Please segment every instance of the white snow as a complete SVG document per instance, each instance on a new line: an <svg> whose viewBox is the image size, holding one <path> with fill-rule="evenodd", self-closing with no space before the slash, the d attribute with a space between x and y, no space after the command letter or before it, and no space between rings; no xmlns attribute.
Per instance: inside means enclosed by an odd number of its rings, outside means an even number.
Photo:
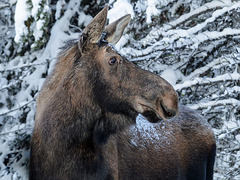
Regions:
<svg viewBox="0 0 240 180"><path fill-rule="evenodd" d="M59 0L56 5L56 9L55 18L56 20L60 18L61 13L62 9L66 4L65 0Z"/></svg>
<svg viewBox="0 0 240 180"><path fill-rule="evenodd" d="M168 81L173 87L176 83L178 79L179 81L183 75L177 70L170 68L165 70L164 70L161 75L161 77Z"/></svg>
<svg viewBox="0 0 240 180"><path fill-rule="evenodd" d="M205 41L207 37L204 37L204 35L209 35L208 32L204 32L199 35L194 35L200 30L207 25L207 23L215 21L216 18L220 16L224 13L240 7L240 2L233 3L229 0L224 1L220 1L216 0L218 1L214 1L207 3L191 12L180 17L174 21L171 22L163 25L163 27L159 29L153 28L143 41L150 41L154 38L157 38L160 34L168 38L164 38L160 41L169 42L173 42L181 37L188 37L192 40L188 42L187 41L189 40L185 40L184 44L194 43L194 48L198 48L197 47L198 44ZM191 28L186 30L182 29L174 29L174 26L175 27L191 18L192 16L196 16L199 14L203 13L209 9L214 9L220 7L224 7L220 9L213 12L212 16L202 23L198 24L195 26ZM226 30L220 34L217 34L220 32L213 32L210 35L214 36L215 33L215 39L220 38L225 35L232 32L226 32ZM146 21L151 21L149 20L152 15L152 13L146 16L149 17ZM239 34L239 32L235 31L231 33L234 35ZM155 0L150 2L150 4L157 3L159 3ZM149 12L154 11L154 8L150 8Z"/></svg>
<svg viewBox="0 0 240 180"><path fill-rule="evenodd" d="M228 129L231 129L239 127L237 126L239 125L235 122L231 121L227 123L226 124ZM239 104L240 104L240 103L239 102Z"/></svg>
<svg viewBox="0 0 240 180"><path fill-rule="evenodd" d="M25 21L31 16L31 12L28 8L25 0L18 0L16 6L15 14L14 18L15 22L15 30L16 34L14 39L16 43L20 42L20 40L22 35L26 35L28 32L28 30L26 26L25 25Z"/></svg>
<svg viewBox="0 0 240 180"><path fill-rule="evenodd" d="M181 84L177 84L174 86L176 90L179 90L184 88L193 86L198 84L202 84L202 85L206 84L210 84L214 82L224 81L231 80L236 80L240 79L240 74L236 72L232 72L234 73L227 73L223 75L220 75L216 77L212 78L202 78L198 77L192 80L188 80L184 82Z"/></svg>
<svg viewBox="0 0 240 180"><path fill-rule="evenodd" d="M174 16L178 8L182 5L183 1L184 0L178 0L173 6L170 10L171 14L171 16Z"/></svg>
<svg viewBox="0 0 240 180"><path fill-rule="evenodd" d="M83 12L79 12L79 14L78 25L81 26L82 24L86 27L91 21L93 18L92 16L88 15L87 15Z"/></svg>
<svg viewBox="0 0 240 180"><path fill-rule="evenodd" d="M230 98L229 99L219 100L214 101L202 102L201 101L197 104L191 104L187 105L190 107L188 108L195 109L199 109L211 107L213 106L224 105L230 104L235 106L237 106L235 107L240 106L240 101L236 99Z"/></svg>
<svg viewBox="0 0 240 180"><path fill-rule="evenodd" d="M235 136L236 140L240 143L240 134L239 134Z"/></svg>
<svg viewBox="0 0 240 180"><path fill-rule="evenodd" d="M147 7L146 14L147 18L146 21L149 25L152 21L151 17L154 16L161 14L161 12L160 7L158 10L157 6L162 7L166 6L170 3L175 1L173 0L147 0Z"/></svg>
<svg viewBox="0 0 240 180"><path fill-rule="evenodd" d="M36 22L34 29L34 33L33 33L35 40L35 42L39 40L43 35L43 31L44 23L46 20L44 16L43 17L43 13L47 13L50 14L50 9L48 4L44 4L43 10L42 11L40 15L40 17L38 17L40 5L42 0L32 0L33 6L31 13L32 13L32 18L33 16ZM35 45L36 44L33 44L33 48Z"/></svg>
<svg viewBox="0 0 240 180"><path fill-rule="evenodd" d="M191 80L197 77L202 73L207 71L208 70L213 70L213 68L219 68L224 65L229 65L230 67L230 65L235 63L236 62L232 62L232 57L220 57L222 58L217 58L215 59L211 62L207 64L207 65L197 69L192 73L189 75L183 78L183 81L186 81Z"/></svg>
<svg viewBox="0 0 240 180"><path fill-rule="evenodd" d="M148 4L146 12L147 17L146 21L149 25L152 21L152 19L151 19L153 15L157 15L161 13L159 11L156 7L159 3L159 1L157 0L148 0Z"/></svg>
<svg viewBox="0 0 240 180"><path fill-rule="evenodd" d="M65 41L69 39L78 38L79 36L79 34L71 34L71 35L64 33L67 32L71 33L68 31L70 23L70 19L78 10L79 4L82 2L79 0L71 0L66 11L62 17L58 20L56 22L52 28L51 32L51 36L46 47L44 52L42 56L43 59L52 59L50 67L48 71L51 72L57 56L60 50L59 48L62 46L63 46L64 42Z"/></svg>
<svg viewBox="0 0 240 180"><path fill-rule="evenodd" d="M9 4L12 5L16 3L18 1L16 0L9 0Z"/></svg>
<svg viewBox="0 0 240 180"><path fill-rule="evenodd" d="M39 40L42 36L43 35L43 31L40 29L43 27L43 23L46 21L40 19L40 21L39 19L36 23L36 27L35 27L33 35L34 35L35 39L35 41Z"/></svg>
<svg viewBox="0 0 240 180"><path fill-rule="evenodd" d="M173 140L173 139L168 138L173 134L173 132L169 130L165 131L167 124L166 126L166 121L162 121L158 123L150 123L146 118L141 115L138 115L136 121L136 125L133 125L130 129L131 133L132 131L131 138L131 144L138 147L139 148L145 148L143 141L145 142L150 141L154 144L157 149L161 146L165 149L167 145L170 145ZM157 132L156 131L157 128L158 129ZM161 131L162 133L158 132Z"/></svg>
<svg viewBox="0 0 240 180"><path fill-rule="evenodd" d="M40 4L42 0L31 0L33 7L31 11L33 17L36 17L39 9L40 8Z"/></svg>
<svg viewBox="0 0 240 180"><path fill-rule="evenodd" d="M15 29L16 33L15 38L15 42L19 43L22 36L29 34L28 27L26 27L25 22L26 21L31 17L33 17L34 18L36 23L32 25L34 26L33 31L34 32L33 34L35 38L35 41L39 40L39 38L41 38L43 34L43 32L42 28L44 24L45 20L43 18L41 13L40 18L40 19L37 17L38 11L40 7L41 0L32 0L32 9L30 9L26 3L26 0L18 0L16 5L15 16L14 15L15 21ZM43 8L43 12L48 12L49 14L50 10L48 4L45 4Z"/></svg>
<svg viewBox="0 0 240 180"><path fill-rule="evenodd" d="M118 0L113 4L113 8L108 11L108 13L107 17L109 20L109 24L115 21L123 16L127 14L130 14L132 19L133 18L135 17L135 14L133 10L133 7L128 0ZM124 34L116 45L116 48L119 49L126 44L129 38L129 35Z"/></svg>
<svg viewBox="0 0 240 180"><path fill-rule="evenodd" d="M137 1L136 4L135 11L139 12L137 13L145 12L147 8L147 1Z"/></svg>
<svg viewBox="0 0 240 180"><path fill-rule="evenodd" d="M160 30L162 31L166 31L172 28L173 27L175 27L180 24L192 17L192 16L197 15L208 10L208 9L212 9L222 7L229 6L231 5L231 1L229 0L222 1L216 0L214 1L212 1L203 5L204 6L198 7L198 8L194 10L189 12L190 13L183 15L185 16L181 16L177 19L176 20L164 25L162 29ZM221 8L220 12L222 10Z"/></svg>
<svg viewBox="0 0 240 180"><path fill-rule="evenodd" d="M127 41L131 40L131 34L125 34L116 46L124 54L130 54L137 57L132 61L148 60L154 56L156 61L155 65L151 70L162 72L161 76L173 85L176 90L180 90L197 85L209 85L213 83L222 82L238 81L240 77L238 69L232 73L228 73L217 76L213 78L199 76L208 71L213 71L223 66L230 66L240 60L232 57L221 57L216 59L204 66L196 70L187 76L183 76L178 67L187 62L184 58L172 66L170 66L157 61L165 50L185 46L189 46L193 50L199 47L201 43L217 39L221 40L227 36L233 36L240 35L240 29L236 29L226 28L221 31L202 31L209 23L214 22L225 13L240 8L240 2L228 0L215 0L201 6L190 7L194 9L173 21L163 25L162 28L154 27L146 37L136 43L138 46L151 44L146 48L135 49L130 47L122 49L121 48ZM58 0L56 7L56 22L51 31L51 36L45 49L30 54L26 53L22 58L18 56L10 61L8 64L0 64L0 71L11 71L25 73L23 69L30 66L37 69L33 72L27 71L24 78L22 75L19 80L23 80L22 84L23 88L18 94L14 96L16 102L11 109L4 107L0 109L0 116L11 115L18 118L26 105L32 108L27 116L27 123L26 127L17 125L15 126L6 125L1 133L1 141L3 136L8 136L8 140L14 139L16 131L26 130L30 132L32 129L35 110L35 98L30 95L32 90L39 90L45 80L42 76L42 73L47 71L51 72L57 56L58 52L64 41L73 38L78 38L79 34L69 31L70 21L74 14L79 13L78 26L85 26L91 21L92 17L86 14L78 8L82 0L70 0L66 10L62 17L60 17L61 10L65 4L65 0ZM127 14L131 14L132 18L136 16L135 12L142 13L147 17L146 23L151 24L151 16L159 15L161 12L159 7L164 6L171 2L176 3L170 11L174 14L179 5L188 1L178 0L148 0L138 1L136 5L137 10L133 11L133 5L130 0L110 0L110 4L113 4L113 8L109 10L108 17L110 23ZM15 17L14 15L16 35L14 40L20 43L21 36L27 34L28 30L24 23L30 16L36 17L38 10L40 0L32 0L34 8L30 11L26 4L26 0L18 0L16 6ZM196 104L189 104L188 106L193 109L207 109L203 112L209 111L211 107L232 105L234 110L240 106L240 100L233 98L223 99L219 100L219 95L213 93L209 100L200 101ZM150 123L142 116L138 116L137 122L136 126L141 130L142 136L149 139L154 138L158 140L164 140L164 136L161 137L157 135L153 137L145 132L153 130L154 124ZM202 22L188 29L179 29L180 25L191 18L204 13L209 10L215 11ZM230 117L231 121L224 123L224 129L219 130L215 129L215 133L219 132L224 133L219 135L218 139L225 139L229 133L239 128L239 121L234 117ZM0 89L1 93L0 100L7 95L7 90L18 81L9 83L4 76L0 73ZM13 166L20 172L6 176L5 177L11 179L17 178L19 175L27 180L27 173L25 167L21 165L23 159ZM32 26L34 33L35 40L38 40L42 35L42 28L45 22L40 18ZM3 158L9 151L8 142L0 142L1 158L0 163L4 162ZM221 87L225 94L235 94L240 92L240 87L236 85L232 87ZM138 139L132 139L131 143L136 147L138 144ZM240 143L240 135L235 135L236 142ZM221 173L216 173L215 176L224 178ZM47 70L47 60L50 61L50 68ZM10 0L9 3L14 4L17 0ZM45 11L48 11L48 5L45 5ZM5 46L11 47L11 41ZM27 151L23 156L28 157ZM229 161L230 156L224 158ZM6 54L11 53L6 49ZM180 80L182 84L176 84ZM166 128L163 123L162 129ZM160 35L164 37L159 40ZM4 165L0 164L0 167L5 167ZM226 117L222 117L224 122ZM239 151L236 157L239 157ZM240 164L237 162L235 166ZM0 172L5 174L5 171ZM229 131L225 133L224 130Z"/></svg>
<svg viewBox="0 0 240 180"><path fill-rule="evenodd" d="M213 40L220 39L229 35L236 36L236 35L240 35L240 31L239 29L225 28L224 30L220 32L218 31L206 31L193 37L192 40L195 43L191 46L195 46L195 48L197 48L199 44L204 42L208 40Z"/></svg>
<svg viewBox="0 0 240 180"><path fill-rule="evenodd" d="M135 17L135 14L133 10L133 7L128 0L118 0L113 4L113 8L108 11L108 13L107 17L109 20L109 24L115 21L123 16L127 14L131 14L131 18Z"/></svg>

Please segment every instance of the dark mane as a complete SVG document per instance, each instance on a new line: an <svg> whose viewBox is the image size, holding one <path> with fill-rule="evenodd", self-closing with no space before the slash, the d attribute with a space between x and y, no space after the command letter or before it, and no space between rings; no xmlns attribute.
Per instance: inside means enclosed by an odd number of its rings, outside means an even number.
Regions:
<svg viewBox="0 0 240 180"><path fill-rule="evenodd" d="M67 50L76 45L77 45L78 41L78 39L70 39L63 42L65 43L59 48L61 49L60 53L62 53L66 50Z"/></svg>
<svg viewBox="0 0 240 180"><path fill-rule="evenodd" d="M69 39L71 40L67 40L63 42L63 45L58 49L62 50L58 53L58 60L59 58L60 57L68 53L68 52L72 47L77 46L78 42L78 40L76 39Z"/></svg>

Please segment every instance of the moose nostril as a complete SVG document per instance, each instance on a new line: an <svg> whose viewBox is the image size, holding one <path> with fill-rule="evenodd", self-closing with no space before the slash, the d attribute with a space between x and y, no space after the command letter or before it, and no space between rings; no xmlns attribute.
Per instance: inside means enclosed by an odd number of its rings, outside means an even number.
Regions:
<svg viewBox="0 0 240 180"><path fill-rule="evenodd" d="M168 117L169 118L173 118L176 114L177 113L173 110L172 109L170 113L170 111L166 111L166 113Z"/></svg>
<svg viewBox="0 0 240 180"><path fill-rule="evenodd" d="M171 117L173 116L171 112L166 111L166 112L170 118Z"/></svg>
<svg viewBox="0 0 240 180"><path fill-rule="evenodd" d="M164 114L167 118L171 118L175 116L176 115L176 111L175 110L171 110L167 108L161 103L160 104L161 106Z"/></svg>
<svg viewBox="0 0 240 180"><path fill-rule="evenodd" d="M167 111L167 112L169 116L169 118L173 118L177 113L177 111L173 110L169 111Z"/></svg>

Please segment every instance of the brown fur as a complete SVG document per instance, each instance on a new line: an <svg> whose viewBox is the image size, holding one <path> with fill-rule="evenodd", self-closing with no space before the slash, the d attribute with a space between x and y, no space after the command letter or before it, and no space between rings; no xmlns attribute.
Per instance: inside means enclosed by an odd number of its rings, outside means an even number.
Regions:
<svg viewBox="0 0 240 180"><path fill-rule="evenodd" d="M105 29L103 25L106 21L107 8L104 8L85 29L78 41L69 41L59 56L55 68L44 84L37 100L37 110L34 130L31 143L30 174L30 179L84 179L88 180L95 179L149 179L212 179L215 150L215 140L211 129L204 119L189 109L181 106L180 112L175 118L157 123L161 119L170 119L178 113L178 98L176 92L170 84L159 76L139 68L118 53L106 40L115 42L117 38L107 38L114 37L113 33L121 34L129 20L129 16L125 16ZM149 130L141 126L136 125L136 118L139 113L143 114L150 122L155 122ZM105 36L101 35L104 30Z"/></svg>
<svg viewBox="0 0 240 180"><path fill-rule="evenodd" d="M171 120L164 120L159 123L150 125L148 123L149 129L140 125L134 125L131 129L124 132L119 135L117 140L120 157L122 157L119 163L120 168L119 171L120 176L119 179L164 179L162 180L185 179L200 180L213 178L213 167L215 152L215 138L210 126L202 117L197 115L195 111L189 109L183 106L180 106L180 114Z"/></svg>

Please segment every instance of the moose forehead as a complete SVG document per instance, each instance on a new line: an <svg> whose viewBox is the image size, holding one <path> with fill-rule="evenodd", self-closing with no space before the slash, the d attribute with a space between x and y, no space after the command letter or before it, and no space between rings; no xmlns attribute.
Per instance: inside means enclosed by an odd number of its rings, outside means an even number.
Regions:
<svg viewBox="0 0 240 180"><path fill-rule="evenodd" d="M101 58L103 58L107 56L119 56L123 57L118 51L113 44L109 43L105 41L102 42L101 40L98 44L98 51L96 53L96 57Z"/></svg>

